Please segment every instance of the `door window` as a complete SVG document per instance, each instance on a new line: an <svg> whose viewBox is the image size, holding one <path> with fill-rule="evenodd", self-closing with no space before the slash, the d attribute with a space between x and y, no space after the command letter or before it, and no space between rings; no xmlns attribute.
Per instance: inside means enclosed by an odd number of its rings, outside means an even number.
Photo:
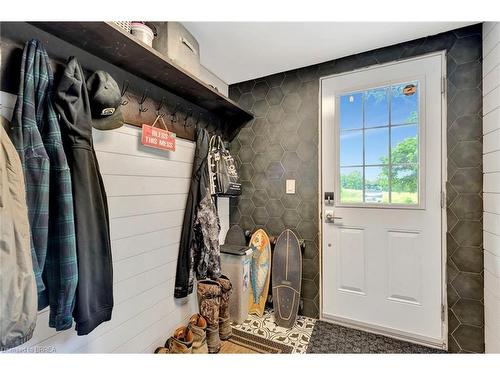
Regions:
<svg viewBox="0 0 500 375"><path fill-rule="evenodd" d="M420 145L419 138L419 86L417 81L413 81L342 94L338 99L339 111L337 130L339 150L338 164L340 192L340 204L369 205L396 205L415 206L419 204L419 183L420 179L419 152Z"/></svg>

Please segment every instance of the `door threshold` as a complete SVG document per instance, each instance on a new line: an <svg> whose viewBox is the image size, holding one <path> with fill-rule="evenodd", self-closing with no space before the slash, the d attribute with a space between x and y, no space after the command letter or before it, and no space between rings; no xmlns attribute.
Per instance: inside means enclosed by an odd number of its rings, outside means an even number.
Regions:
<svg viewBox="0 0 500 375"><path fill-rule="evenodd" d="M320 320L349 328L356 329L366 332L377 334L399 340L436 349L447 350L447 343L442 340L438 340L416 334L414 335L395 329L387 328L376 325L357 321L332 315L327 313L322 313Z"/></svg>

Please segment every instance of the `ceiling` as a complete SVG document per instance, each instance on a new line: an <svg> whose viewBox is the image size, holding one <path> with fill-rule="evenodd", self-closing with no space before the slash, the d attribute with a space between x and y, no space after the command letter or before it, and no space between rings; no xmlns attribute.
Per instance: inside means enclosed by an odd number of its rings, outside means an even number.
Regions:
<svg viewBox="0 0 500 375"><path fill-rule="evenodd" d="M314 64L431 35L469 25L476 22L182 22L199 42L201 63L229 84L243 81Z"/></svg>

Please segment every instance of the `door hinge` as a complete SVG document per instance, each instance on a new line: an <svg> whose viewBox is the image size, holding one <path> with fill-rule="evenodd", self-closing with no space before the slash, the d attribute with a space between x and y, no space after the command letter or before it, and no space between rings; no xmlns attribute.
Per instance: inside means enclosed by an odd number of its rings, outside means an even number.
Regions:
<svg viewBox="0 0 500 375"><path fill-rule="evenodd" d="M443 303L441 306L441 319L443 323L445 320L445 306Z"/></svg>
<svg viewBox="0 0 500 375"><path fill-rule="evenodd" d="M440 196L440 200L441 208L445 208L446 206L446 195L444 191L441 191Z"/></svg>
<svg viewBox="0 0 500 375"><path fill-rule="evenodd" d="M446 76L442 76L441 85L441 93L444 94L445 94L446 90L447 83L447 79Z"/></svg>

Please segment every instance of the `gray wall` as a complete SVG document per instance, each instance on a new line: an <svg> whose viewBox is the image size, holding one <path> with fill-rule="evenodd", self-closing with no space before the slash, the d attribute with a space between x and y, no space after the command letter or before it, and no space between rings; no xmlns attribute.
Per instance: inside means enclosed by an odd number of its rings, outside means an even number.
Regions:
<svg viewBox="0 0 500 375"><path fill-rule="evenodd" d="M230 97L254 112L256 118L242 129L231 144L231 149L239 161L243 187L242 197L231 199L230 220L251 231L262 226L272 235L276 235L286 228L290 228L306 241L303 268L302 296L304 300L303 315L317 317L319 313L319 273L320 269L318 207L318 106L319 77L440 50L447 50L448 90L448 122L447 126L448 154L448 179L447 188L448 222L447 269L449 332L449 350L453 352L484 352L482 221L482 162L481 25L469 27L316 65L244 82L230 86ZM285 195L285 181L288 177L296 179L297 195Z"/></svg>

